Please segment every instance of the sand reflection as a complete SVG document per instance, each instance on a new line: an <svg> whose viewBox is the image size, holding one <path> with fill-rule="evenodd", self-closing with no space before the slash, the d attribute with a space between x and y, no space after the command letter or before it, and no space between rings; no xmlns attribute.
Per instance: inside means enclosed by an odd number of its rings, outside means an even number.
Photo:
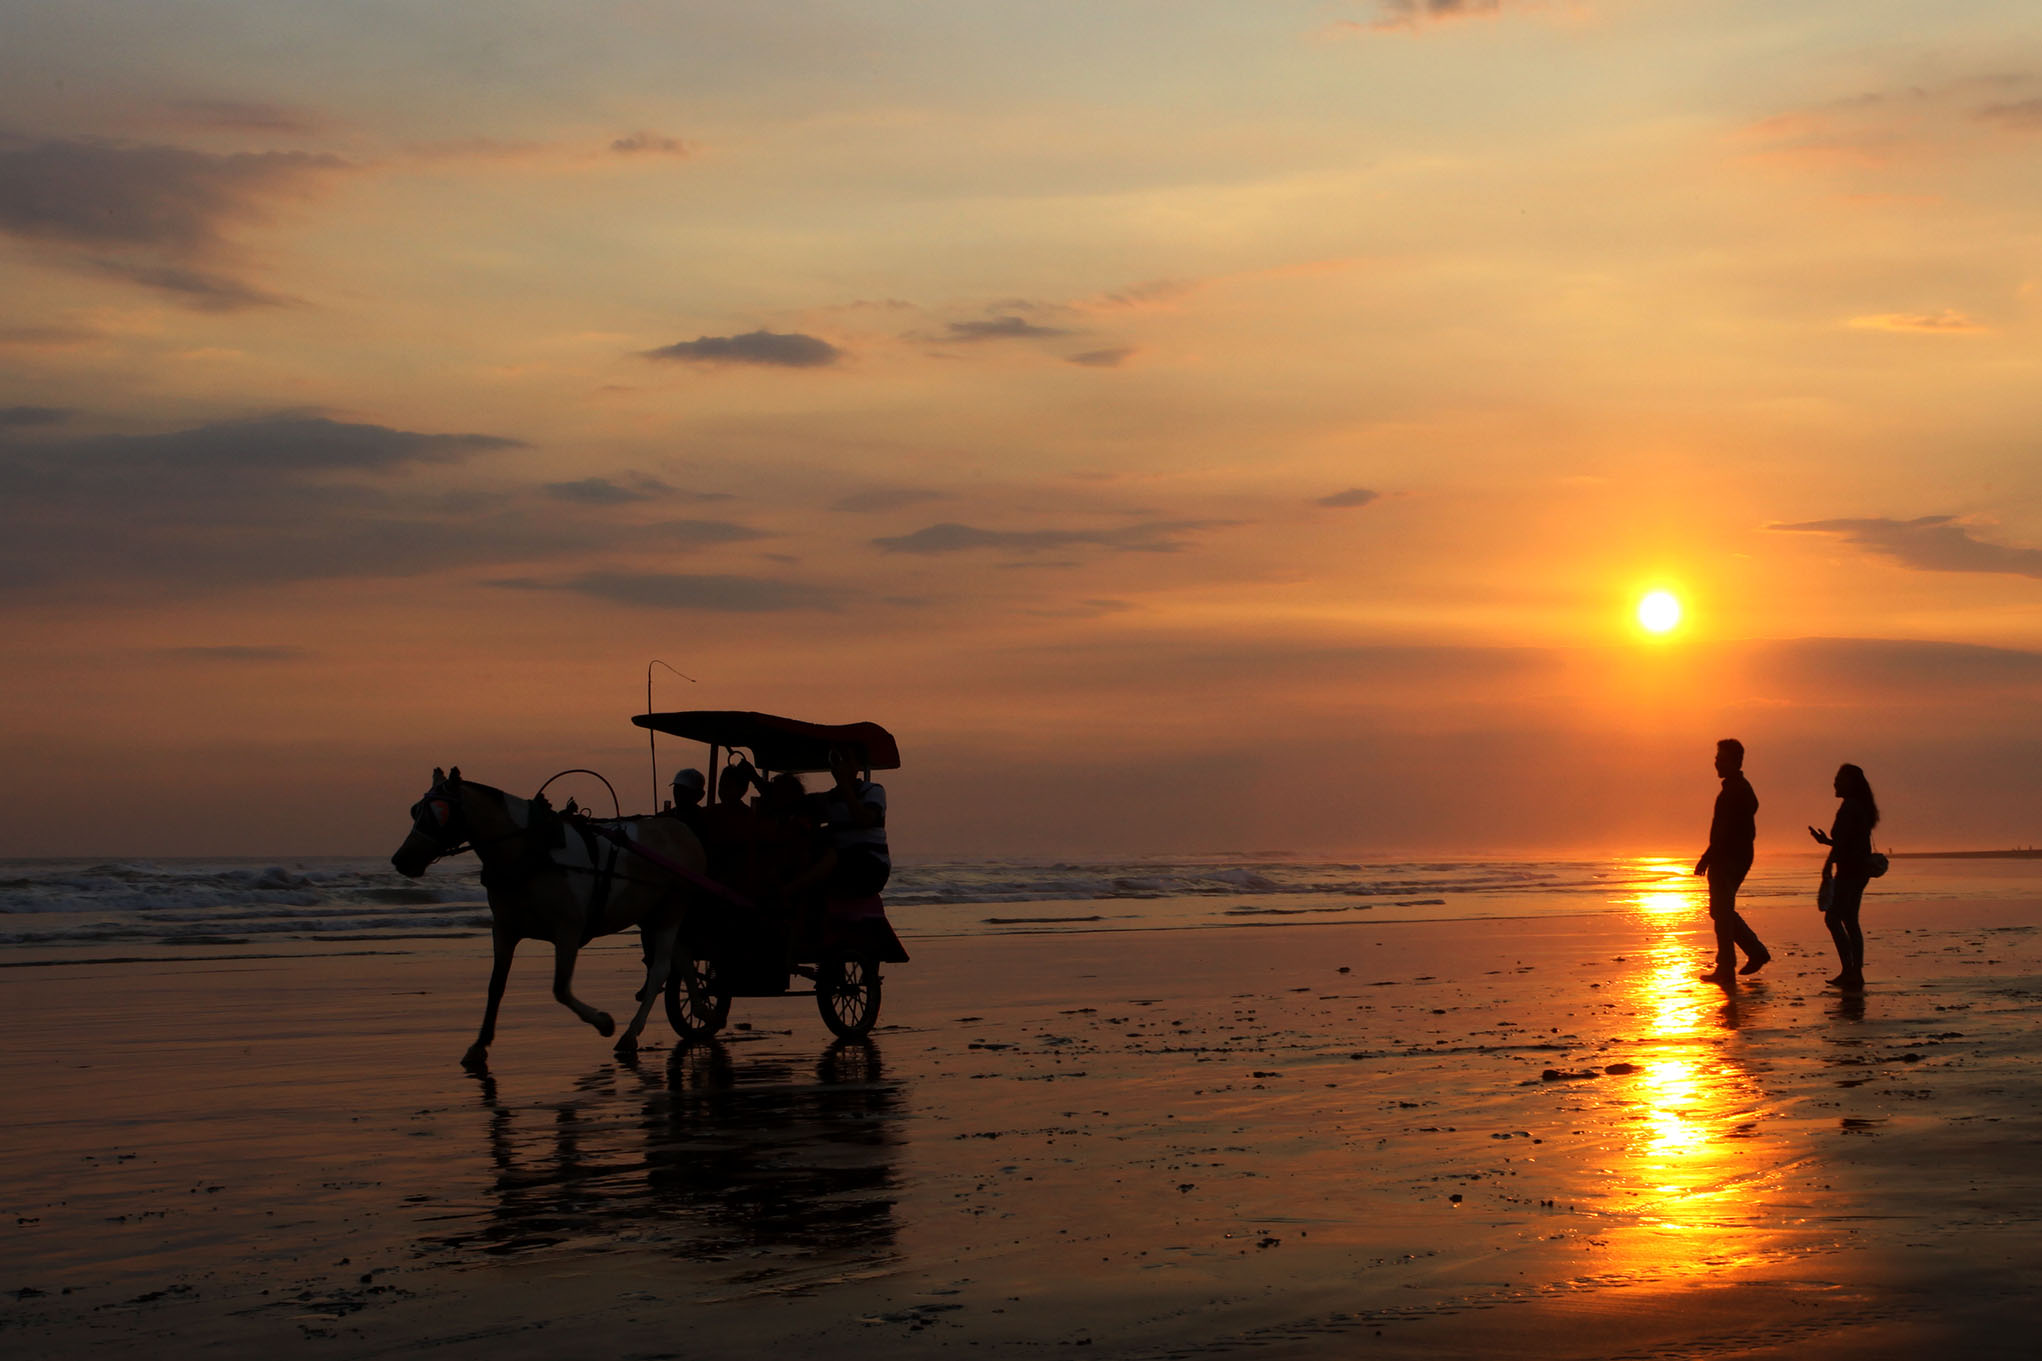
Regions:
<svg viewBox="0 0 2042 1361"><path fill-rule="evenodd" d="M902 1083L888 1077L875 1044L834 1044L810 1066L771 1058L738 1058L714 1041L675 1049L664 1063L603 1067L576 1082L567 1096L534 1103L507 1100L487 1074L476 1081L489 1186L477 1213L423 1241L426 1250L501 1257L630 1247L723 1267L712 1274L721 1283L771 1291L881 1270L894 1256Z"/></svg>
<svg viewBox="0 0 2042 1361"><path fill-rule="evenodd" d="M1766 1097L1748 1065L1743 1029L1761 1017L1768 1002L1763 982L1729 992L1697 981L1710 936L1706 895L1684 865L1656 861L1631 906L1648 933L1645 952L1631 956L1623 989L1632 1026L1623 1058L1633 1067L1609 1093L1618 1098L1622 1151L1607 1204L1630 1215L1632 1228L1610 1244L1627 1273L1655 1277L1692 1275L1766 1255L1766 1243L1753 1229L1764 1217L1768 1175L1755 1139L1764 1116Z"/></svg>

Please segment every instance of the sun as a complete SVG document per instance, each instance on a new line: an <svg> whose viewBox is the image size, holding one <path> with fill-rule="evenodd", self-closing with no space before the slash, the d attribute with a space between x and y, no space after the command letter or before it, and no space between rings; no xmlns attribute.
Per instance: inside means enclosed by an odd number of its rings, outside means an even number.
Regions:
<svg viewBox="0 0 2042 1361"><path fill-rule="evenodd" d="M1667 591L1659 590L1648 593L1640 600L1637 607L1637 618L1640 626L1648 632L1656 634L1666 634L1679 625L1682 617L1682 607L1677 598Z"/></svg>

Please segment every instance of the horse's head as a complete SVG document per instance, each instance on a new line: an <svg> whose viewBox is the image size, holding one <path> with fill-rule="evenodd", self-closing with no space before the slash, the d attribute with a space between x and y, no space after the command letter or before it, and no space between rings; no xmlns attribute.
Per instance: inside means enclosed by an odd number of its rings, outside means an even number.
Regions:
<svg viewBox="0 0 2042 1361"><path fill-rule="evenodd" d="M412 826L404 841L391 858L392 867L407 878L419 878L432 862L458 849L468 835L460 770L457 766L450 772L435 768L433 785L411 809Z"/></svg>

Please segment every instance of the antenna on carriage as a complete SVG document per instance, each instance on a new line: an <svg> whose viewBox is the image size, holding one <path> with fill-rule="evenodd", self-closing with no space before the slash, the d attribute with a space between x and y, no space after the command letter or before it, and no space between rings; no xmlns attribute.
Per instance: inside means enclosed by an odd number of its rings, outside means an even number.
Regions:
<svg viewBox="0 0 2042 1361"><path fill-rule="evenodd" d="M648 663L646 686L647 690L646 713L653 713L653 667L663 667L682 679L696 684L696 679L679 671L662 660L654 659ZM657 812L660 804L656 744L657 730L648 726L648 734L652 771L652 811Z"/></svg>

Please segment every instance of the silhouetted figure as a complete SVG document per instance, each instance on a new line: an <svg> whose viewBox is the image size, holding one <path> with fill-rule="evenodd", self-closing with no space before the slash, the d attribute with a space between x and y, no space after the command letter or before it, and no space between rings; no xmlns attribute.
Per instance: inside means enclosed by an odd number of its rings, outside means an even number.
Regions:
<svg viewBox="0 0 2042 1361"><path fill-rule="evenodd" d="M1828 835L1813 827L1808 829L1817 842L1831 847L1822 871L1824 918L1838 952L1842 971L1827 983L1845 989L1863 988L1863 936L1859 921L1860 902L1871 875L1871 833L1881 817L1868 780L1860 767L1847 763L1839 767L1834 780L1834 792L1842 801Z"/></svg>
<svg viewBox="0 0 2042 1361"><path fill-rule="evenodd" d="M706 778L699 769L685 768L676 772L672 780L672 798L666 812L694 828L699 826L702 804L706 791Z"/></svg>
<svg viewBox="0 0 2042 1361"><path fill-rule="evenodd" d="M839 746L830 752L830 768L835 783L831 789L810 798L818 807L831 844L826 875L829 897L852 902L880 893L890 878L890 856L886 828L886 792L883 786L863 777L858 751Z"/></svg>
<svg viewBox="0 0 2042 1361"><path fill-rule="evenodd" d="M1723 783L1714 805L1708 848L1696 864L1694 873L1707 876L1711 916L1717 943L1716 968L1700 976L1702 980L1733 987L1738 973L1751 974L1765 966L1772 956L1735 908L1736 893L1754 862L1756 795L1742 771L1744 747L1737 739L1723 739L1716 745L1715 768ZM1737 967L1737 948L1742 947L1748 959L1741 970Z"/></svg>
<svg viewBox="0 0 2042 1361"><path fill-rule="evenodd" d="M748 761L727 765L718 777L717 800L702 812L700 832L707 858L707 874L712 878L752 897L757 891L760 824L755 810L744 801L756 782L754 771Z"/></svg>

